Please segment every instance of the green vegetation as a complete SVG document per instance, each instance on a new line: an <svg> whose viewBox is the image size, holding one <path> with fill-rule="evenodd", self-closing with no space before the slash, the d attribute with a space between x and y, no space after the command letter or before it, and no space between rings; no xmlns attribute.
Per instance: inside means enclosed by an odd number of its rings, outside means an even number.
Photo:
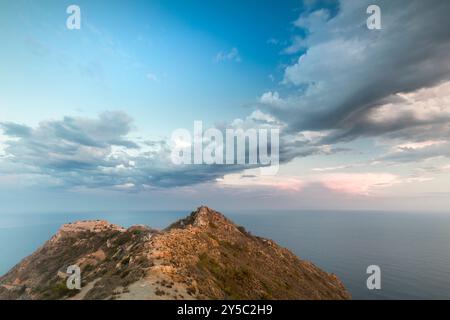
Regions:
<svg viewBox="0 0 450 320"><path fill-rule="evenodd" d="M130 232L124 232L120 234L115 241L115 244L119 246L123 245L130 242L132 240L133 236L134 235Z"/></svg>
<svg viewBox="0 0 450 320"><path fill-rule="evenodd" d="M45 299L56 300L56 299L60 299L64 297L70 297L75 295L79 293L80 291L76 289L70 290L72 289L68 289L66 284L62 282L59 282L55 284L44 288L41 291Z"/></svg>
<svg viewBox="0 0 450 320"><path fill-rule="evenodd" d="M234 263L226 263L226 265L222 265L205 253L203 253L199 256L199 260L197 264L198 268L204 271L208 271L214 278L221 289L225 292L226 296L223 298L230 299L245 299L249 297L243 288L250 287L248 284L252 282L253 274L251 270L235 261Z"/></svg>
<svg viewBox="0 0 450 320"><path fill-rule="evenodd" d="M92 264L87 264L84 268L83 272L89 272L95 269L93 268L96 267Z"/></svg>
<svg viewBox="0 0 450 320"><path fill-rule="evenodd" d="M252 236L250 232L245 229L245 227L241 226L237 226L237 228L240 232L249 237L251 237Z"/></svg>
<svg viewBox="0 0 450 320"><path fill-rule="evenodd" d="M134 235L138 236L144 234L144 231L139 229L134 229L136 230L132 230L131 233Z"/></svg>

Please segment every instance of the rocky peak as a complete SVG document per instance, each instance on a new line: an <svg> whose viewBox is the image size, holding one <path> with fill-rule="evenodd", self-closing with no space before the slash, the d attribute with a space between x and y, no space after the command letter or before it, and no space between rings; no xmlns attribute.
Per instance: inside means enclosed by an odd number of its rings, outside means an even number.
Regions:
<svg viewBox="0 0 450 320"><path fill-rule="evenodd" d="M325 272L308 262L300 260L288 250L279 246L273 241L253 236L218 212L206 206L201 206L184 219L177 221L165 230L157 231L141 225L133 226L127 229L101 220L77 222L63 225L56 235L42 247L18 264L0 279L0 299L281 299L349 299L350 295L336 276ZM65 286L67 266L76 265L81 269L83 286L79 292L70 290Z"/></svg>
<svg viewBox="0 0 450 320"><path fill-rule="evenodd" d="M197 210L194 215L194 217L193 226L198 227L204 227L212 225L210 224L219 225L230 225L233 223L230 221L224 216L220 213L206 206L202 206L197 209Z"/></svg>
<svg viewBox="0 0 450 320"><path fill-rule="evenodd" d="M228 229L235 225L223 215L220 213L204 205L199 207L188 216L185 218L181 219L174 223L169 226L166 230L175 229L183 229L189 227L194 227L200 229L204 229L210 227L216 228L220 227L224 229Z"/></svg>

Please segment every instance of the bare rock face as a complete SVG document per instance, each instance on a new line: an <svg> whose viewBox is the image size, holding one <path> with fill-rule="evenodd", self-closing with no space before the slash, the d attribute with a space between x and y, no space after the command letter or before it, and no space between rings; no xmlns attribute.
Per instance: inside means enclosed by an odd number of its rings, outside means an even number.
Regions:
<svg viewBox="0 0 450 320"><path fill-rule="evenodd" d="M65 236L70 237L76 236L78 234L83 234L87 232L92 233L97 233L109 231L115 230L113 231L123 232L126 230L119 226L111 224L106 221L102 220L95 220L93 221L79 221L72 223L64 224L58 231L50 240L52 242L56 242Z"/></svg>
<svg viewBox="0 0 450 320"><path fill-rule="evenodd" d="M350 295L336 276L325 272L309 262L300 260L288 250L279 246L270 240L254 236L219 213L203 205L185 218L160 231L144 226L134 226L127 229L101 221L83 221L65 225L37 251L25 259L0 278L0 299L350 299ZM77 265L81 268L82 290L69 290L66 285L67 269L69 265Z"/></svg>

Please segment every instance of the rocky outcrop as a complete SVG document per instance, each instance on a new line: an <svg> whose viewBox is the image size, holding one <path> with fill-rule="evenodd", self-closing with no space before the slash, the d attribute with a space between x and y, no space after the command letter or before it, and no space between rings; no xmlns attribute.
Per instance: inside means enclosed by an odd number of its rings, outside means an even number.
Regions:
<svg viewBox="0 0 450 320"><path fill-rule="evenodd" d="M83 221L65 225L42 247L18 264L0 279L0 299L6 299L349 299L350 295L336 276L323 271L310 262L300 260L288 250L277 245L273 241L252 235L242 227L238 226L221 214L207 207L203 206L184 219L177 221L162 232L143 226L134 226L127 229L101 221ZM66 285L67 269L69 265L77 265L81 268L82 290L69 290Z"/></svg>

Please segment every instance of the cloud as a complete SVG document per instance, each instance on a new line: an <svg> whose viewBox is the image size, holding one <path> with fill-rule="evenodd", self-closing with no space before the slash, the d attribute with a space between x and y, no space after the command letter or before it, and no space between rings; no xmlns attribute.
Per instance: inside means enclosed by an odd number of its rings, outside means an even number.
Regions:
<svg viewBox="0 0 450 320"><path fill-rule="evenodd" d="M260 103L273 106L277 106L277 107L281 106L285 104L285 101L281 98L280 97L278 92L277 91L271 92L273 91L269 91L264 93L263 93L259 100L261 102Z"/></svg>
<svg viewBox="0 0 450 320"><path fill-rule="evenodd" d="M307 49L307 44L304 38L299 36L294 36L289 46L283 49L282 53L289 54L295 54L301 51L303 51Z"/></svg>
<svg viewBox="0 0 450 320"><path fill-rule="evenodd" d="M370 193L378 188L387 187L391 186L400 182L399 177L395 175L387 173L337 173L333 174L325 174L319 178L320 183L327 188L334 191L359 195L369 195Z"/></svg>
<svg viewBox="0 0 450 320"><path fill-rule="evenodd" d="M438 140L449 136L450 130L450 80L432 87L420 89L410 93L399 93L392 97L389 101L369 110L359 117L358 121L350 125L345 130L341 130L326 139L329 141L346 139L344 140L350 140L362 136L379 136L384 135L392 139L402 139L409 140L412 138L419 142L434 140Z"/></svg>
<svg viewBox="0 0 450 320"><path fill-rule="evenodd" d="M403 163L418 162L430 159L439 158L450 158L450 142L442 141L432 143L428 142L408 144L384 155L378 158L377 161Z"/></svg>
<svg viewBox="0 0 450 320"><path fill-rule="evenodd" d="M37 128L7 123L0 124L6 136L19 138L6 141L6 152L15 158L15 161L30 165L42 166L49 169L70 167L75 169L91 167L100 163L108 165L105 157L110 151L113 146L131 148L139 148L135 143L125 137L131 129L131 119L126 114L119 112L105 112L100 115L98 120L70 117L66 117L62 120L41 122Z"/></svg>
<svg viewBox="0 0 450 320"><path fill-rule="evenodd" d="M216 63L229 61L240 62L242 61L239 52L237 48L233 48L229 51L221 51L218 53L217 54L214 60Z"/></svg>
<svg viewBox="0 0 450 320"><path fill-rule="evenodd" d="M144 138L132 139L133 121L125 112L104 112L94 119L67 116L60 120L42 121L35 128L13 123L0 123L4 136L2 140L2 156L0 164L0 171L4 174L19 174L32 181L38 181L33 176L42 181L42 177L48 177L49 184L68 187L109 188L128 191L137 191L142 189L178 187L217 181L227 175L258 167L260 165L174 165L171 160L172 142L166 139L151 140ZM285 163L296 157L302 157L314 154L332 154L343 150L329 146L313 146L309 144L317 138L314 133L303 132L297 136L282 135L280 139L280 163ZM243 119L236 119L230 123L217 127L222 133L226 129L274 129L283 130L285 124L270 114L256 110ZM204 140L204 146L213 142ZM273 177L273 182L278 178Z"/></svg>
<svg viewBox="0 0 450 320"><path fill-rule="evenodd" d="M259 166L241 165L174 165L171 159L171 142L164 139L151 140L145 139L131 139L130 134L133 129L133 120L124 112L104 112L96 119L67 116L60 120L44 121L34 128L13 123L1 123L2 134L1 145L0 172L11 179L27 179L30 184L47 179L47 186L101 188L109 188L133 192L144 189L186 186L215 181L225 175ZM274 118L261 112L256 111L244 120L236 119L229 128L244 128L248 125L253 127L270 128L279 125ZM212 142L204 140L204 144Z"/></svg>
<svg viewBox="0 0 450 320"><path fill-rule="evenodd" d="M271 37L273 38L269 38L267 41L267 44L275 45L279 44L279 40L275 38Z"/></svg>
<svg viewBox="0 0 450 320"><path fill-rule="evenodd" d="M415 142L410 142L401 144L396 146L395 148L399 151L405 151L416 150L425 148L446 143L446 141L442 140L427 140L429 141Z"/></svg>
<svg viewBox="0 0 450 320"><path fill-rule="evenodd" d="M345 169L354 167L352 166L354 165L339 165L341 166L325 167L313 168L312 171L317 172L322 172L333 171Z"/></svg>
<svg viewBox="0 0 450 320"><path fill-rule="evenodd" d="M409 162L450 155L448 142L432 143L438 141L447 141L450 134L450 21L447 16L450 11L450 2L442 0L418 1L393 1L382 0L377 2L382 10L382 31L368 30L365 25L367 7L371 1L342 1L339 11L335 15L324 9L313 7L292 23L296 30L291 43L285 50L288 54L303 54L284 68L282 87L283 97L279 95L279 88L264 92L259 99L258 109L248 116L217 127L222 130L226 127L239 128L277 128L281 130L280 143L280 164L296 158L314 155L329 155L350 150L339 144L365 137L381 137L395 143L388 153L374 160L385 162ZM148 141L129 138L133 128L131 117L121 112L107 112L94 119L67 117L60 120L42 122L35 128L3 121L0 126L7 139L3 142L0 170L8 175L15 172L47 178L66 186L108 187L131 191L143 188L160 188L189 185L220 180L243 170L244 166L173 166L170 160L170 146L166 140ZM375 173L325 175L321 183L331 189L362 194L394 182L394 177L388 174L377 177ZM216 54L214 62L241 61L238 48ZM238 181L245 184L274 185L273 181L244 177ZM86 74L94 75L99 69L94 63L85 67ZM158 81L156 74L148 73L147 78L152 81ZM338 171L341 167L329 167L322 171Z"/></svg>
<svg viewBox="0 0 450 320"><path fill-rule="evenodd" d="M280 190L285 191L299 191L303 189L304 184L301 180L296 177L280 176L263 176L236 174L227 174L223 178L217 179L219 186L238 188L267 188Z"/></svg>
<svg viewBox="0 0 450 320"><path fill-rule="evenodd" d="M5 135L13 137L25 137L30 135L31 133L31 128L28 128L30 127L24 125L7 122L0 122L0 126L3 130Z"/></svg>
<svg viewBox="0 0 450 320"><path fill-rule="evenodd" d="M131 192L197 185L207 183L214 183L222 187L241 189L260 189L297 192L318 184L335 192L362 195L369 195L375 191L395 184L430 180L430 176L422 174L412 176L406 179L387 173L322 173L304 177L278 175L274 176L263 176L250 174L259 166L231 165L174 165L171 160L170 142L164 139L150 140L143 138L131 140L130 135L133 129L132 119L123 112L104 112L95 119L75 117L65 117L61 120L43 121L35 128L11 123L1 123L3 151L7 156L0 159L1 183L31 186L66 188L104 188L126 192ZM285 163L297 157L304 157L312 155L328 155L347 150L338 147L316 144L321 138L321 133L304 131L293 136L288 134L282 136L280 148L280 162ZM442 155L443 151L437 148L446 147L450 157L448 143L439 141L429 141L421 143L405 143L393 148L390 155L381 161L400 161L403 154L407 154L406 158L412 159L411 153L419 152L426 155ZM254 128L276 128L283 130L285 124L272 116L256 109L251 115L243 119L236 119L227 128L241 129ZM313 172L321 172L351 169L354 165L315 169Z"/></svg>
<svg viewBox="0 0 450 320"><path fill-rule="evenodd" d="M314 33L322 28L324 23L325 23L331 18L331 14L328 9L321 8L316 10L310 11L306 11L299 16L293 23L296 27L306 29L310 34Z"/></svg>
<svg viewBox="0 0 450 320"><path fill-rule="evenodd" d="M61 120L42 122L35 128L7 123L0 124L5 136L16 138L6 140L4 150L8 157L0 164L0 169L5 174L10 173L21 174L25 176L32 174L42 176L46 176L51 180L58 179L62 185L101 185L108 184L107 180L114 180L116 177L109 177L101 172L109 168L115 168L121 165L128 166L129 160L112 153L116 149L127 149L134 150L139 149L138 145L126 137L132 128L131 118L121 112L104 112L96 119L91 119L75 117L65 117Z"/></svg>
<svg viewBox="0 0 450 320"><path fill-rule="evenodd" d="M291 93L285 97L286 105L282 109L267 105L268 111L287 124L287 132L330 130L334 132L323 143L331 144L356 139L362 136L379 136L422 125L436 125L450 122L446 114L442 113L440 120L435 116L424 118L412 109L423 107L407 101L402 97L415 94L418 100L426 100L425 94L420 94L421 90L432 90L450 79L450 21L446 15L450 10L449 1L435 0L427 2L413 0L411 1L378 1L382 11L382 30L367 30L365 23L367 18L366 9L371 1L341 1L339 13L332 17L319 10L302 16L293 24L309 30L304 40L308 47L306 52L294 63L285 68L283 82L287 88L292 88ZM409 109L401 112L383 112L383 109L398 110L399 105L408 105ZM386 115L382 121L376 121L376 116L382 113Z"/></svg>
<svg viewBox="0 0 450 320"><path fill-rule="evenodd" d="M234 129L241 129L245 130L250 129L277 129L280 131L279 152L279 160L281 165L299 157L307 157L313 155L329 155L341 152L345 152L349 150L348 148L337 147L318 143L319 139L326 133L318 132L310 132L306 131L292 134L290 132L286 132L286 123L281 121L271 114L262 112L261 110L255 110L248 116L243 119L238 118L226 125L218 126L218 129L223 131L227 128Z"/></svg>
<svg viewBox="0 0 450 320"><path fill-rule="evenodd" d="M279 127L282 125L278 120L269 114L265 113L260 110L256 110L252 112L248 118L250 120L260 123L264 123L276 125Z"/></svg>
<svg viewBox="0 0 450 320"><path fill-rule="evenodd" d="M431 179L422 176L412 177L405 179L393 174L384 172L380 173L369 172L359 173L349 173L337 172L339 173L320 174L316 174L302 179L296 176L258 176L247 174L229 174L217 180L219 186L245 189L248 188L260 188L290 192L300 192L304 190L318 185L334 192L362 196L369 196L382 189L402 183L408 183L420 181L427 181Z"/></svg>

